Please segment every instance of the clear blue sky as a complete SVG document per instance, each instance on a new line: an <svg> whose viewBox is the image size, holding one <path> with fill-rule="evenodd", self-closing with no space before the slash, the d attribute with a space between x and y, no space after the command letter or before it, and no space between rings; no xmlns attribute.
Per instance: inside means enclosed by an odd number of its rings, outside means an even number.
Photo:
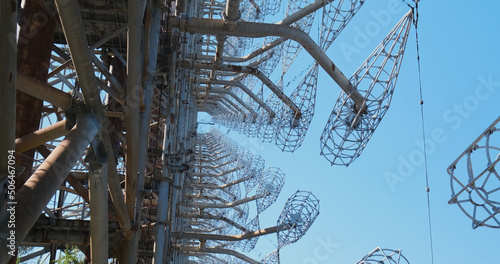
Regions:
<svg viewBox="0 0 500 264"><path fill-rule="evenodd" d="M401 249L411 263L431 263L425 187L425 171L423 165L413 166L414 170L403 181L392 186L386 181L385 175L397 172L402 159L408 159L412 152L421 151L416 142L422 140L414 27L409 39L391 107L361 156L348 167L331 166L319 153L319 138L340 90L338 86L320 69L316 114L302 147L294 153L282 153L276 146L238 136L231 131L230 136L237 137L240 143L266 160L266 166L280 167L286 174L286 183L279 200L261 216L261 228L274 225L286 199L298 189L312 191L320 200L320 215L307 234L295 244L281 249L281 263L326 263L353 264L376 247ZM473 230L469 219L455 206L447 203L451 195L450 182L446 169L457 156L499 115L500 85L500 38L498 32L500 25L500 2L489 0L476 3L468 1L420 1L419 34L425 114L426 136L435 144L428 149L428 169L431 192L432 223L434 242L434 263L474 264L499 262L499 230L482 227ZM365 59L393 26L408 10L405 4L400 11L391 13L390 23L381 23L372 15L388 9L389 1L367 1L356 16L329 49L328 54L348 78ZM380 24L381 32L369 38L367 46L351 54L346 54L342 47L355 46L356 33L365 31L366 25L375 21ZM475 96L476 87L481 84L480 77L497 83L493 92L477 101L478 105L471 105L460 114L457 110ZM259 259L274 249L276 237L261 238L255 250L248 255ZM294 66L296 71L302 71L302 65L309 65L312 59L303 53ZM432 132L438 130L442 135L438 142L432 141Z"/></svg>

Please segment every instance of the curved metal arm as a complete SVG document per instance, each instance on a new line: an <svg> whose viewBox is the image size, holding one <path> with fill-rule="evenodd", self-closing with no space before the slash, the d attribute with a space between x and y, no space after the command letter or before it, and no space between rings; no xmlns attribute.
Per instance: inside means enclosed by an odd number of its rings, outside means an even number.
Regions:
<svg viewBox="0 0 500 264"><path fill-rule="evenodd" d="M196 18L169 17L169 25L173 28L178 28L182 26L183 30L192 33L196 33L214 35L224 35L239 36L255 38L270 36L277 36L294 40L300 43L305 49L331 77L341 88L345 93L349 95L359 109L365 109L365 99L348 80L345 76L328 57L314 41L309 35L302 31L288 26L273 24L245 22L239 22L237 29L232 31L224 28L224 21L212 19Z"/></svg>

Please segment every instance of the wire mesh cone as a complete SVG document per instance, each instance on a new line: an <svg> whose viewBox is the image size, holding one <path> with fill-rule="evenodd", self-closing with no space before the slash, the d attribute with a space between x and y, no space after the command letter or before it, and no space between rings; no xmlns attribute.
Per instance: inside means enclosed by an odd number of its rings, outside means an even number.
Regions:
<svg viewBox="0 0 500 264"><path fill-rule="evenodd" d="M264 175L257 187L256 194L259 195L264 196L256 201L258 214L263 212L276 201L283 187L285 174L278 168L268 168L264 173Z"/></svg>
<svg viewBox="0 0 500 264"><path fill-rule="evenodd" d="M287 245L294 243L302 237L313 223L319 214L319 201L311 192L303 191L296 191L287 201L281 213L277 222L278 232L277 231L278 243L278 247L281 248Z"/></svg>
<svg viewBox="0 0 500 264"><path fill-rule="evenodd" d="M353 85L365 98L366 111L361 112L348 95L342 91L339 96L321 136L321 154L333 165L349 165L359 157L390 106L391 101L398 75L412 21L412 10L405 15L355 73L350 80Z"/></svg>
<svg viewBox="0 0 500 264"><path fill-rule="evenodd" d="M276 145L283 151L288 152L292 152L299 148L302 144L314 115L316 96L316 92L318 76L318 65L316 62L307 73L292 94L291 99L300 108L300 116L298 116L289 109L288 108L284 109L284 113L279 121L279 127L276 140Z"/></svg>
<svg viewBox="0 0 500 264"><path fill-rule="evenodd" d="M337 5L333 4L328 5L323 8L322 17L322 23L320 33L320 39L319 44L322 50L325 51L327 50L340 33L351 20L364 3L364 0L339 0Z"/></svg>
<svg viewBox="0 0 500 264"><path fill-rule="evenodd" d="M260 261L261 264L278 264L280 263L279 250L280 249L277 249L269 254Z"/></svg>

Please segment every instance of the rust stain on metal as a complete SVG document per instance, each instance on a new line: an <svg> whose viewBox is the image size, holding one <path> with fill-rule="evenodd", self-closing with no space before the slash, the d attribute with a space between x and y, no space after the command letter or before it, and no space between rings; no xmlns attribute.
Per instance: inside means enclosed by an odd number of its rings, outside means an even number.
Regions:
<svg viewBox="0 0 500 264"><path fill-rule="evenodd" d="M242 66L234 65L233 68L235 71L240 72L242 71Z"/></svg>
<svg viewBox="0 0 500 264"><path fill-rule="evenodd" d="M257 74L258 70L256 68L252 67L248 67L246 68L250 70L248 71L252 74Z"/></svg>
<svg viewBox="0 0 500 264"><path fill-rule="evenodd" d="M335 71L336 67L334 63L332 63L332 70Z"/></svg>

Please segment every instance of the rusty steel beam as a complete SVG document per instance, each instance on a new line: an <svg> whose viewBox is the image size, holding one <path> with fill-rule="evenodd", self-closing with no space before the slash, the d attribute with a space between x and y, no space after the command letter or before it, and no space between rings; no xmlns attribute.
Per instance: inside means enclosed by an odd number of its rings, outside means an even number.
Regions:
<svg viewBox="0 0 500 264"><path fill-rule="evenodd" d="M16 33L17 7L15 1L2 1L0 4L0 58L2 58L2 63L0 63L0 110L2 114L2 125L0 129L0 148L2 151L0 154L0 183L8 174L8 150L14 150L16 111L16 78L17 56ZM3 202L3 198L0 202Z"/></svg>
<svg viewBox="0 0 500 264"><path fill-rule="evenodd" d="M70 108L72 100L72 96L68 93L64 92L49 85L41 82L25 74L19 73L17 76L17 90L25 93L44 101L48 102L57 107L59 107L64 110Z"/></svg>
<svg viewBox="0 0 500 264"><path fill-rule="evenodd" d="M81 157L89 144L92 141L99 130L99 123L95 117L88 115L78 117L77 124L68 134L65 138L44 161L16 194L14 207L16 215L21 216L16 218L15 241L17 247L24 239L39 217L44 208L65 180L71 169ZM8 218L2 218L0 221L0 233L11 233L8 229ZM0 263L5 263L10 256L4 254L0 259Z"/></svg>
<svg viewBox="0 0 500 264"><path fill-rule="evenodd" d="M26 151L37 147L47 142L58 138L66 135L69 131L65 129L66 121L67 120L63 120L49 126L45 127L30 134L24 136L15 140L15 148L17 153L22 153Z"/></svg>
<svg viewBox="0 0 500 264"><path fill-rule="evenodd" d="M18 21L20 26L17 44L17 72L25 74L43 83L47 82L47 74L49 69L51 53L53 44L55 28L55 16L57 15L53 7L53 1L47 0L26 0ZM16 98L16 139L39 129L43 108L43 101L25 93L17 91ZM31 150L21 155L16 155L16 166L24 167L23 173L16 178L16 188L20 188L32 173L32 167L35 150Z"/></svg>
<svg viewBox="0 0 500 264"><path fill-rule="evenodd" d="M85 202L90 203L89 194L88 190L73 173L69 173L66 179L66 180L82 198ZM49 156L51 152L45 145L41 145L36 148L36 149L45 159Z"/></svg>
<svg viewBox="0 0 500 264"><path fill-rule="evenodd" d="M140 107L143 102L141 78L142 74L142 68L141 64L143 60L141 51L142 29L141 1L137 0L128 0L128 25L127 48L127 61L128 65L127 70L126 114L126 139L127 143L126 152L126 177L125 188L126 195L125 200L130 220L134 222L135 212L135 206L137 191L139 140L140 132L139 128L140 124Z"/></svg>

